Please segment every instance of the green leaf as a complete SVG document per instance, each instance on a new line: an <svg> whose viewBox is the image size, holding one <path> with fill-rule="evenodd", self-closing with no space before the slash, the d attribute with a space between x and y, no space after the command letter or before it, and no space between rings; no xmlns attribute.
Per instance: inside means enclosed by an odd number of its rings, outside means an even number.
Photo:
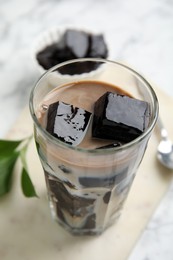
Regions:
<svg viewBox="0 0 173 260"><path fill-rule="evenodd" d="M22 170L21 180L21 184L23 193L26 197L38 197L37 195L34 187L27 171L24 167Z"/></svg>
<svg viewBox="0 0 173 260"><path fill-rule="evenodd" d="M28 168L26 158L27 149L30 142L32 138L32 136L31 136L24 139L16 141L10 140L0 140L0 196L4 195L6 193L10 190L12 182L12 179L13 169L15 165L16 161L20 154L20 157L22 165L22 169L21 182L22 190L25 196L28 197L32 197L37 196L36 192L33 185L28 173Z"/></svg>
<svg viewBox="0 0 173 260"><path fill-rule="evenodd" d="M19 154L17 152L13 152L8 156L0 156L0 196L4 195L5 194L10 190L12 181L12 177L13 169Z"/></svg>
<svg viewBox="0 0 173 260"><path fill-rule="evenodd" d="M26 160L26 156L28 145L24 146L20 151L20 156L22 164L26 171L28 170L28 168Z"/></svg>
<svg viewBox="0 0 173 260"><path fill-rule="evenodd" d="M23 140L14 141L10 140L0 140L0 154L1 156L10 155L19 145Z"/></svg>
<svg viewBox="0 0 173 260"><path fill-rule="evenodd" d="M21 181L21 185L23 193L26 197L38 197L35 190L34 185L33 185L31 180L29 176L28 169L28 167L26 157L27 150L29 142L29 140L26 145L20 150L20 156L23 168L22 170Z"/></svg>

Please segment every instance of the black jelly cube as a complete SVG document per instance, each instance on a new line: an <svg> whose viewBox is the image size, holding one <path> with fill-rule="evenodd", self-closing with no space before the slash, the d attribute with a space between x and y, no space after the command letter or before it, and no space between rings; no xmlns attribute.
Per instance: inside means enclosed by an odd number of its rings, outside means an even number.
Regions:
<svg viewBox="0 0 173 260"><path fill-rule="evenodd" d="M116 173L116 175L112 175L109 177L79 177L79 183L84 187L90 188L93 187L109 187L114 186L119 183L126 178L126 177L128 173L128 167L123 168L120 172Z"/></svg>
<svg viewBox="0 0 173 260"><path fill-rule="evenodd" d="M65 37L66 46L67 46L76 57L76 58L80 58L85 57L89 47L89 39L88 34L82 31L74 30L69 30L71 29L67 30L64 37Z"/></svg>
<svg viewBox="0 0 173 260"><path fill-rule="evenodd" d="M133 140L143 133L147 127L149 123L149 118L150 114L149 110L149 106L147 102L135 99L125 95L123 95L107 92L97 100L94 107L94 115L92 129L92 136L97 138L117 140L121 142L129 142Z"/></svg>
<svg viewBox="0 0 173 260"><path fill-rule="evenodd" d="M68 174L72 173L70 169L66 166L62 164L62 165L57 166L65 173Z"/></svg>
<svg viewBox="0 0 173 260"><path fill-rule="evenodd" d="M73 107L75 106L59 101L50 105L48 109L47 121L47 125L46 129L50 134L67 143L75 146L79 144L83 139L87 130L87 128L89 124L91 113L81 108Z"/></svg>
<svg viewBox="0 0 173 260"><path fill-rule="evenodd" d="M48 46L44 49L42 50L38 53L36 59L37 57L38 63L42 66L44 67L42 68L48 69L54 65L53 63L54 59L53 57L54 57L57 47L56 44L51 44L53 45Z"/></svg>
<svg viewBox="0 0 173 260"><path fill-rule="evenodd" d="M123 145L121 144L123 143L117 142L114 143L102 146L97 147L96 149L101 149L114 148L121 146Z"/></svg>
<svg viewBox="0 0 173 260"><path fill-rule="evenodd" d="M111 191L107 191L109 192L106 192L103 198L104 203L107 204L109 203L111 196Z"/></svg>
<svg viewBox="0 0 173 260"><path fill-rule="evenodd" d="M60 209L64 209L69 215L74 216L72 217L79 216L84 217L85 215L87 216L88 211L88 207L90 210L94 207L95 199L91 198L85 198L81 196L76 196L71 190L71 194L69 191L69 184L67 189L66 184L67 183L62 182L56 178L55 178L51 176L46 172L45 173L47 184L53 197L57 200L57 207ZM74 187L71 187L71 189L74 189Z"/></svg>
<svg viewBox="0 0 173 260"><path fill-rule="evenodd" d="M94 213L88 216L87 217L86 221L82 228L87 230L88 229L94 229L96 226L96 214Z"/></svg>
<svg viewBox="0 0 173 260"><path fill-rule="evenodd" d="M89 56L92 57L97 57L106 58L108 53L107 47L102 34L96 35L92 35L91 33L90 38L90 43Z"/></svg>

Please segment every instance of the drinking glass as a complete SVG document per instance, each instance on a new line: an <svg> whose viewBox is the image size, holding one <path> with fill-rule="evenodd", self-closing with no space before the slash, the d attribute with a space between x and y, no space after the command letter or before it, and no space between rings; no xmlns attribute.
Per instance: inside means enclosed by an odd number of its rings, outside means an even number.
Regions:
<svg viewBox="0 0 173 260"><path fill-rule="evenodd" d="M67 230L73 234L80 235L96 235L100 234L107 228L117 221L119 217L133 181L144 155L150 137L157 120L158 114L158 103L156 95L150 83L141 75L129 67L117 62L94 58L86 58L68 61L55 66L42 75L32 90L30 98L30 110L34 124L34 133L37 150L42 165L46 183L48 196L52 217ZM148 102L150 111L150 118L148 127L139 137L130 142L118 147L103 149L88 149L70 145L49 134L40 122L39 118L40 114L41 105L47 94L56 88L60 88L64 84L84 81L101 82L119 87L123 92L127 92L135 98ZM91 91L88 96L93 94ZM85 95L83 99L88 98ZM140 194L135 195L140 197Z"/></svg>

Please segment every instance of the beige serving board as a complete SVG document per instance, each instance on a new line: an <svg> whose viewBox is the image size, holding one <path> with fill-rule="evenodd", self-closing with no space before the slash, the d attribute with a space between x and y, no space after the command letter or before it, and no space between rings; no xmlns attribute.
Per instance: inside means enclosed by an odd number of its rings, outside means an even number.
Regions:
<svg viewBox="0 0 173 260"><path fill-rule="evenodd" d="M47 200L45 183L43 174L33 141L29 149L28 158L30 174L40 198L27 199L22 195L20 187L20 164L18 163L14 172L14 183L12 191L6 196L0 199L0 259L7 260L18 260L22 259L29 260L39 259L44 260L89 260L122 260L127 259L133 248L168 188L173 177L173 172L164 168L157 162L156 155L157 146L159 141L159 134L156 130L150 140L146 154L133 184L128 198L125 205L122 215L117 224L114 225L103 234L97 237L75 237L69 234L56 223L52 221ZM162 118L171 138L173 139L173 120L172 116L173 106L173 100L163 92L156 88L156 90L160 103L160 110ZM21 138L32 133L32 122L27 108L26 108L8 135L8 138L15 139Z"/></svg>

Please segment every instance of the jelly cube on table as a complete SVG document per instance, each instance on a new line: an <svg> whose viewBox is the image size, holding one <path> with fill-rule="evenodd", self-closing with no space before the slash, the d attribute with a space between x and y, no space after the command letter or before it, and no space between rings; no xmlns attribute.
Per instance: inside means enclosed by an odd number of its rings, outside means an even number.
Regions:
<svg viewBox="0 0 173 260"><path fill-rule="evenodd" d="M49 69L50 67L55 65L54 61L54 57L56 54L57 47L56 44L51 44L53 45L48 46L37 54L37 59L40 65L42 65L45 69Z"/></svg>
<svg viewBox="0 0 173 260"><path fill-rule="evenodd" d="M81 58L86 56L89 46L89 39L88 34L82 31L72 30L68 29L70 30L67 30L64 37L65 37L66 46L67 46L76 57L77 58Z"/></svg>
<svg viewBox="0 0 173 260"><path fill-rule="evenodd" d="M65 142L74 146L78 145L83 139L87 130L89 123L91 115L91 113L81 108L73 107L75 106L59 101L50 105L48 109L47 124L46 130L52 135Z"/></svg>
<svg viewBox="0 0 173 260"><path fill-rule="evenodd" d="M107 53L108 53L107 47L102 34L98 34L100 35L90 35L90 48L89 53L91 57L96 57L96 58L98 57L105 58L107 57Z"/></svg>
<svg viewBox="0 0 173 260"><path fill-rule="evenodd" d="M121 142L121 141L126 143L132 141L143 133L147 127L149 123L150 113L149 109L149 105L147 102L132 98L128 96L124 95L117 94L109 92L107 92L97 100L94 107L94 115L92 129L92 136L97 138L117 140Z"/></svg>

